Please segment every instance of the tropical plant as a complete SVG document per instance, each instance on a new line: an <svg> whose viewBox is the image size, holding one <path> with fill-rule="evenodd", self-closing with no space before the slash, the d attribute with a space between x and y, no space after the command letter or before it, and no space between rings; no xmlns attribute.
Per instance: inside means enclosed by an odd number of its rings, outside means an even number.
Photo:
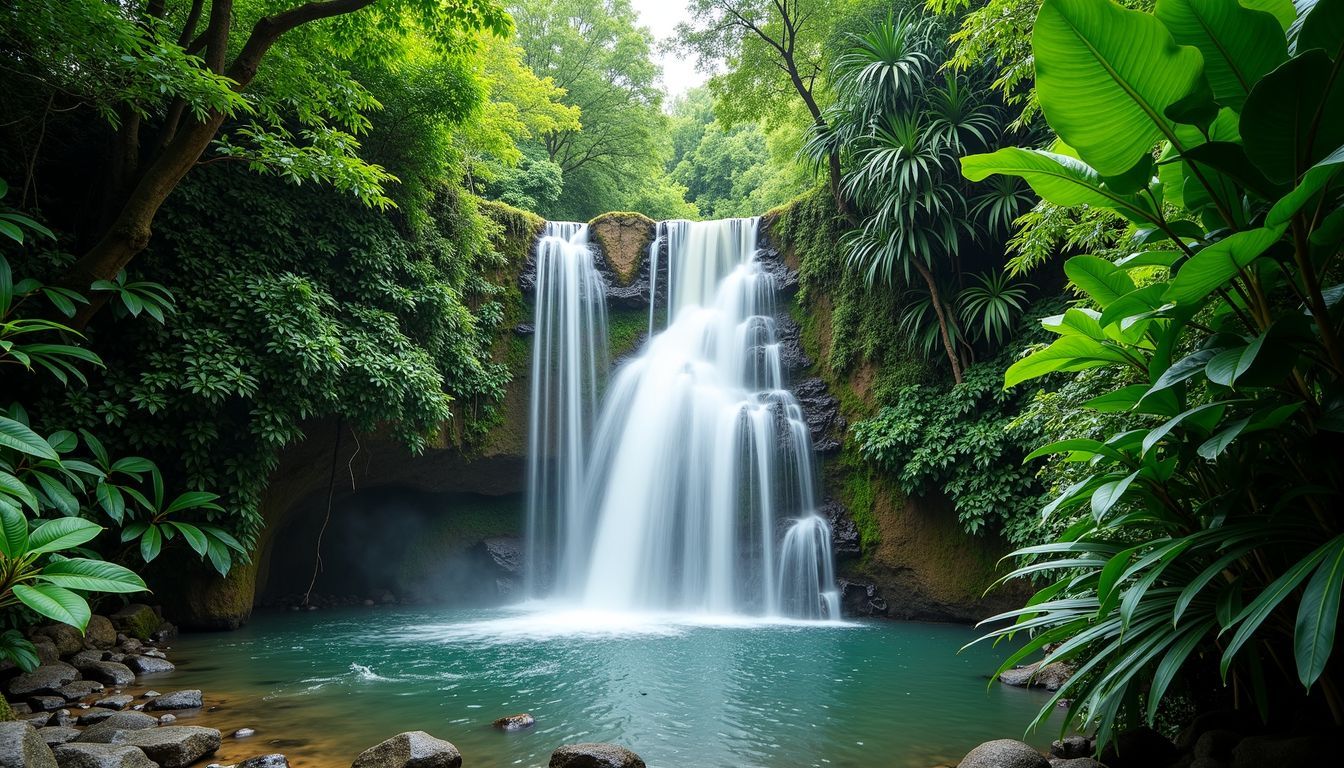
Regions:
<svg viewBox="0 0 1344 768"><path fill-rule="evenodd" d="M968 329L973 338L985 340L996 346L1007 340L1027 304L1027 284L1014 284L1010 276L1002 272L994 271L971 276L974 284L962 289L957 296L957 311L963 327Z"/></svg>
<svg viewBox="0 0 1344 768"><path fill-rule="evenodd" d="M1153 14L1126 10L1106 0L1044 0L1032 34L1037 92L1045 118L1062 140L1050 150L1008 148L962 160L966 177L1019 176L1052 205L1101 207L1124 216L1143 251L1114 262L1091 255L1073 256L1063 269L1087 300L1042 323L1057 339L1011 365L1004 378L1009 388L1050 373L1104 369L1124 384L1086 402L1087 409L1125 416L1125 428L1103 440L1075 436L1040 447L1027 458L1058 454L1083 471L1042 510L1047 519L1078 517L1059 540L1015 552L1026 563L1004 578L1051 576L1025 607L993 617L1010 623L985 637L1032 636L1003 667L1045 650L1045 663L1073 659L1079 670L1043 707L1037 725L1068 699L1066 726L1096 723L1099 744L1110 742L1118 725L1153 720L1166 695L1180 684L1197 696L1221 695L1198 681L1232 681L1225 694L1267 715L1273 701L1310 692L1307 707L1325 705L1336 722L1344 718L1339 664L1328 665L1333 654L1344 578L1344 531L1339 516L1344 453L1344 365L1338 280L1344 221L1339 171L1344 164L1344 1L1258 3L1254 9L1232 0L1159 0Z"/></svg>
<svg viewBox="0 0 1344 768"><path fill-rule="evenodd" d="M911 282L916 274L932 311L937 337L957 383L970 359L958 325L955 289L949 294L943 283L957 281L963 254L970 256L973 244L986 245L1007 238L1008 226L1031 202L1017 182L971 185L957 173L957 161L963 154L991 149L1002 142L1007 115L988 89L989 69L957 74L939 71L948 54L943 30L927 19L906 15L873 22L864 32L850 36L850 48L835 60L831 72L836 101L812 133L803 151L817 163L840 152L846 168L840 188L859 218L857 227L844 237L851 265L865 270L868 281Z"/></svg>

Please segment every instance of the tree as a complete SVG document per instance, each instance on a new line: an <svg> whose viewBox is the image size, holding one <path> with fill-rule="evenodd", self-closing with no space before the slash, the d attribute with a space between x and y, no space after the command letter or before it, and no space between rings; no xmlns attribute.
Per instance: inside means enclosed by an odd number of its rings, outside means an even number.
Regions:
<svg viewBox="0 0 1344 768"><path fill-rule="evenodd" d="M702 66L711 69L725 62L731 66L728 74L715 77L710 83L725 109L721 116L728 124L779 114L782 93L792 93L802 102L816 131L828 129L819 97L819 79L825 70L825 41L850 5L846 0L696 0L691 4L695 22L678 25L679 46L698 56ZM840 186L840 157L836 151L825 158L831 192L841 212L847 210Z"/></svg>
<svg viewBox="0 0 1344 768"><path fill-rule="evenodd" d="M49 105L58 94L98 113L112 128L98 212L89 245L65 275L67 284L79 288L114 277L148 244L156 213L214 141L221 140L226 156L245 158L251 166L266 169L273 160L286 167L278 172L301 178L328 180L374 204L386 204L380 187L389 177L354 157L363 112L377 103L366 91L349 83L334 66L308 56L309 68L300 71L279 62L267 88L254 87L271 50L287 36L320 26L339 50L374 59L396 48L384 40L415 34L445 48L460 43L462 34L479 28L503 34L511 27L508 15L490 0L319 0L280 7L262 0L151 0L113 4L98 0L18 0L6 9L5 33L19 77L49 90ZM225 121L246 119L236 134L247 139L248 150L219 136ZM298 148L291 130L297 126L306 141Z"/></svg>

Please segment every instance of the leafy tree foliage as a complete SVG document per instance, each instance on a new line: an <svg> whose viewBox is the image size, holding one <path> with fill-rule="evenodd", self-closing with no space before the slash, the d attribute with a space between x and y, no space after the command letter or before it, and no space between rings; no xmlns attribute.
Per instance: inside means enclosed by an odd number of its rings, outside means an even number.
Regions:
<svg viewBox="0 0 1344 768"><path fill-rule="evenodd" d="M1016 175L1053 205L1103 208L1130 222L1135 242L1149 249L1116 261L1092 255L1074 256L1063 269L1087 300L1042 323L1057 339L1010 366L1004 380L1011 387L1057 372L1102 371L1111 387L1082 406L1123 420L1119 429L1099 440L1080 429L1028 456L1060 455L1079 476L1043 508L1046 517L1076 519L1056 541L1018 550L1025 563L1012 576L1049 575L1048 584L1023 608L994 618L1016 622L989 635L1033 634L1005 666L1048 648L1044 661L1075 659L1079 670L1042 710L1040 723L1067 697L1069 724L1095 723L1103 745L1119 724L1153 719L1168 692L1182 686L1206 703L1227 697L1258 708L1340 719L1339 666L1332 664L1344 578L1344 536L1339 527L1344 356L1337 296L1344 214L1339 178L1344 161L1341 2L1241 4L1234 0L1161 0L1151 15L1102 0L1044 0L1032 34L1037 93L1044 117L1062 140L1049 151L1011 148L963 159L966 176Z"/></svg>

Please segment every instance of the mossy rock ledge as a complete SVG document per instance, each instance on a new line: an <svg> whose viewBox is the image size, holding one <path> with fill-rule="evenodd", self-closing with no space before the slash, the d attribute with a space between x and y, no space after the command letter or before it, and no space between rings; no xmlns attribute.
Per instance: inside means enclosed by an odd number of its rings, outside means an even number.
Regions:
<svg viewBox="0 0 1344 768"><path fill-rule="evenodd" d="M629 287L639 277L648 258L648 250L656 234L657 222L643 214L630 212L610 212L596 217L589 222L590 240L596 247L609 272L608 276L616 286Z"/></svg>

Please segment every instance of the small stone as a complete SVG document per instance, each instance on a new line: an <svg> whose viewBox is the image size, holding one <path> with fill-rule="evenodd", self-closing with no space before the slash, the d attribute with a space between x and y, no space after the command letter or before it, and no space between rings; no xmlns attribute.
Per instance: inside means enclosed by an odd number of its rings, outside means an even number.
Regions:
<svg viewBox="0 0 1344 768"><path fill-rule="evenodd" d="M435 738L422 731L414 731L399 734L361 753L352 764L351 768L461 768L462 758L457 748L449 742Z"/></svg>
<svg viewBox="0 0 1344 768"><path fill-rule="evenodd" d="M72 665L78 667L84 664L89 664L103 660L103 652L99 650L83 650L70 657L69 662Z"/></svg>
<svg viewBox="0 0 1344 768"><path fill-rule="evenodd" d="M169 714L165 714L159 717L159 723L165 725L170 724L176 721L177 717L170 713Z"/></svg>
<svg viewBox="0 0 1344 768"><path fill-rule="evenodd" d="M176 668L174 664L161 657L152 656L147 653L140 655L127 657L126 665L137 674L155 674L173 672Z"/></svg>
<svg viewBox="0 0 1344 768"><path fill-rule="evenodd" d="M496 719L492 724L496 729L508 731L521 730L535 725L535 718L529 713L520 713Z"/></svg>
<svg viewBox="0 0 1344 768"><path fill-rule="evenodd" d="M35 728L40 728L51 724L55 716L53 714L45 712L39 712L21 716L16 719L17 722L24 722L29 724Z"/></svg>
<svg viewBox="0 0 1344 768"><path fill-rule="evenodd" d="M161 695L158 691L150 690L141 695L142 697L148 699L157 697Z"/></svg>
<svg viewBox="0 0 1344 768"><path fill-rule="evenodd" d="M93 725L106 720L116 713L115 710L98 707L92 707L81 713L77 720L77 724L83 726Z"/></svg>
<svg viewBox="0 0 1344 768"><path fill-rule="evenodd" d="M94 702L95 706L113 710L122 710L134 702L134 697L128 694L117 694L102 698Z"/></svg>
<svg viewBox="0 0 1344 768"><path fill-rule="evenodd" d="M220 747L222 739L218 730L196 726L163 726L137 731L131 734L126 743L138 747L152 760L164 768L184 768L200 758L213 753Z"/></svg>
<svg viewBox="0 0 1344 768"><path fill-rule="evenodd" d="M105 686L101 683L90 680L76 680L64 686L57 690L57 694L70 701L74 701L98 692L105 690Z"/></svg>
<svg viewBox="0 0 1344 768"><path fill-rule="evenodd" d="M256 729L245 727L238 729L232 733L232 738L239 739L248 738L256 734Z"/></svg>
<svg viewBox="0 0 1344 768"><path fill-rule="evenodd" d="M250 758L238 764L233 768L291 768L286 758L283 754L269 754Z"/></svg>
<svg viewBox="0 0 1344 768"><path fill-rule="evenodd" d="M119 686L129 685L135 681L135 675L130 668L123 664L109 661L100 661L78 666L79 671L87 678L101 682L108 685Z"/></svg>
<svg viewBox="0 0 1344 768"><path fill-rule="evenodd" d="M147 702L146 709L151 710L175 710L201 708L204 704L201 690L190 689L159 695Z"/></svg>
<svg viewBox="0 0 1344 768"><path fill-rule="evenodd" d="M1074 735L1052 742L1050 749L1050 755L1065 759L1071 759L1090 756L1092 749L1091 741L1086 736Z"/></svg>
<svg viewBox="0 0 1344 768"><path fill-rule="evenodd" d="M0 768L56 768L57 764L48 745L28 723L17 721L0 721Z"/></svg>
<svg viewBox="0 0 1344 768"><path fill-rule="evenodd" d="M69 743L56 747L55 756L61 768L156 768L154 763L139 748L118 744L82 743Z"/></svg>
<svg viewBox="0 0 1344 768"><path fill-rule="evenodd" d="M60 727L50 726L37 729L37 733L49 746L54 747L71 741L78 737L81 733L79 729L68 727Z"/></svg>
<svg viewBox="0 0 1344 768"><path fill-rule="evenodd" d="M166 659L167 657L163 651L153 648L146 650L144 650L141 655L148 657L160 659Z"/></svg>
<svg viewBox="0 0 1344 768"><path fill-rule="evenodd" d="M50 725L65 727L70 726L74 724L74 718L69 709L60 709L53 714L51 720Z"/></svg>

